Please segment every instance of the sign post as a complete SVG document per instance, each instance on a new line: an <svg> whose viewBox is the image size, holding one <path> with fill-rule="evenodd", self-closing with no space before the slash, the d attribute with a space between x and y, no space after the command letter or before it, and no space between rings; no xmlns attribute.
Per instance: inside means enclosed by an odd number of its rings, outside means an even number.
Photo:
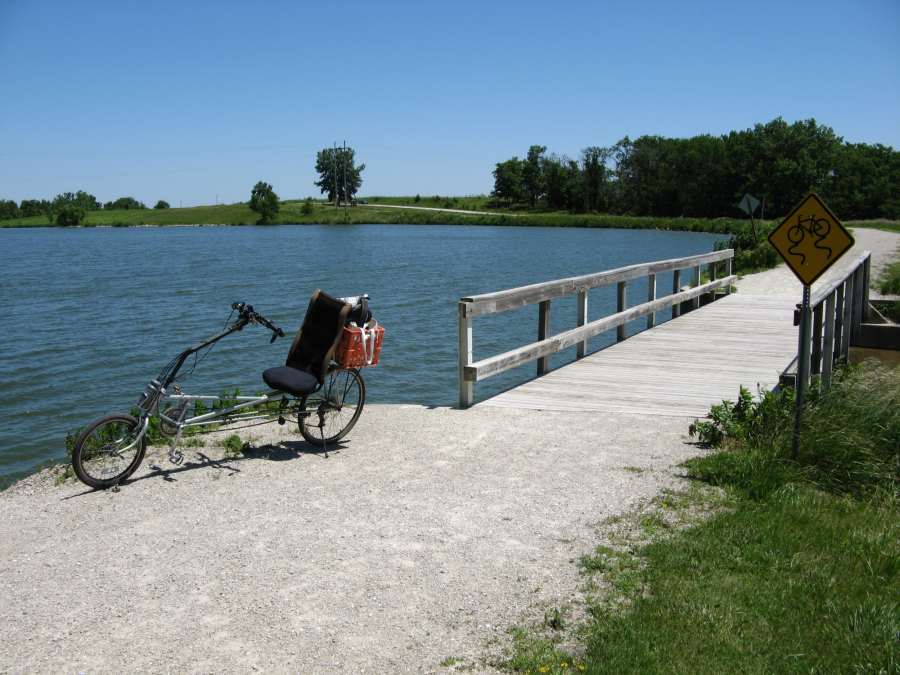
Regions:
<svg viewBox="0 0 900 675"><path fill-rule="evenodd" d="M792 455L795 459L798 454L801 435L801 421L806 389L809 378L811 341L810 336L810 285L803 285L803 291L800 318L797 372L795 383L795 419L792 443Z"/></svg>
<svg viewBox="0 0 900 675"><path fill-rule="evenodd" d="M806 389L809 381L811 341L810 330L810 294L812 284L854 245L854 240L838 219L815 193L810 193L781 223L767 238L804 286L800 317L797 371L795 387L796 412L792 448L793 456L797 456L800 441L801 421Z"/></svg>

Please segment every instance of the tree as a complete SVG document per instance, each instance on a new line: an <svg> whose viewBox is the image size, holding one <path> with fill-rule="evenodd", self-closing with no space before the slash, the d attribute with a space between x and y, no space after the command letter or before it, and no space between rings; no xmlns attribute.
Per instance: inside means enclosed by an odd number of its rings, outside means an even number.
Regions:
<svg viewBox="0 0 900 675"><path fill-rule="evenodd" d="M154 209L162 210L163 209L169 209L170 207L169 203L164 200L158 200L158 201L154 207Z"/></svg>
<svg viewBox="0 0 900 675"><path fill-rule="evenodd" d="M543 166L542 155L546 150L546 146L532 145L529 149L523 165L522 174L523 189L531 207L534 208L538 199L543 196L545 189L545 182L543 172Z"/></svg>
<svg viewBox="0 0 900 675"><path fill-rule="evenodd" d="M78 206L70 204L65 204L57 209L55 213L55 221L57 225L64 227L70 227L80 225L84 219L85 215L85 210Z"/></svg>
<svg viewBox="0 0 900 675"><path fill-rule="evenodd" d="M304 201L301 207L301 215L312 215L314 211L313 201L311 197L307 197Z"/></svg>
<svg viewBox="0 0 900 675"><path fill-rule="evenodd" d="M59 194L53 201L54 210L58 210L67 205L75 206L86 211L100 210L100 204L95 196L84 191L79 190L75 193L69 192Z"/></svg>
<svg viewBox="0 0 900 675"><path fill-rule="evenodd" d="M258 224L270 224L279 211L280 206L278 198L271 185L259 180L252 190L249 204L249 208L260 215Z"/></svg>
<svg viewBox="0 0 900 675"><path fill-rule="evenodd" d="M355 165L355 152L351 147L341 148L325 148L317 153L315 168L319 175L319 180L315 181L315 185L319 188L321 193L328 193L328 201L333 201L337 205L345 202L349 203L362 185L361 173L366 168L365 164Z"/></svg>
<svg viewBox="0 0 900 675"><path fill-rule="evenodd" d="M107 210L134 210L147 209L146 205L131 197L122 197L115 200L104 204L103 208Z"/></svg>
<svg viewBox="0 0 900 675"><path fill-rule="evenodd" d="M19 207L20 217L28 217L48 214L52 208L52 204L47 200L22 200Z"/></svg>
<svg viewBox="0 0 900 675"><path fill-rule="evenodd" d="M610 203L609 184L609 169L607 165L611 154L611 149L592 146L582 149L581 168L583 180L583 196L584 200L583 209L588 212L609 210Z"/></svg>
<svg viewBox="0 0 900 675"><path fill-rule="evenodd" d="M506 201L509 207L522 199L522 182L523 162L516 156L504 162L497 163L493 172L494 180L494 189L492 193L493 198L498 201Z"/></svg>
<svg viewBox="0 0 900 675"><path fill-rule="evenodd" d="M0 200L0 220L12 219L20 217L20 208L14 200Z"/></svg>
<svg viewBox="0 0 900 675"><path fill-rule="evenodd" d="M570 178L569 173L571 163L569 159L552 154L542 161L542 171L548 208L556 210L565 209L569 207Z"/></svg>

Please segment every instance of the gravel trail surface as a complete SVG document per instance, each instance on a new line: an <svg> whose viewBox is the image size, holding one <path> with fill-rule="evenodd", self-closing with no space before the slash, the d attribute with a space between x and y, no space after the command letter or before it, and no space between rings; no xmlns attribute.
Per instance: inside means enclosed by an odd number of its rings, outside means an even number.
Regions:
<svg viewBox="0 0 900 675"><path fill-rule="evenodd" d="M873 284L883 266L900 256L900 234L896 233L864 228L852 228L851 232L856 244L830 269L814 284L813 289L825 285L829 279L835 278L848 263L867 249L872 252L871 277ZM735 284L740 292L757 295L789 296L799 302L802 295L802 284L785 264L780 264L776 268L744 277ZM875 298L882 297L873 287L870 292L870 297Z"/></svg>
<svg viewBox="0 0 900 675"><path fill-rule="evenodd" d="M274 425L244 432L254 448L231 460L214 446L189 450L181 468L151 457L120 491L92 492L76 481L55 487L45 474L27 478L0 496L0 671L209 671L286 670L308 672L434 672L451 656L481 671L491 670L511 625L543 615L548 606L578 599L578 559L597 539L597 522L626 511L677 481L674 466L697 451L684 436L689 420L484 409L459 410L375 405L367 407L347 443L327 456L301 441L292 428Z"/></svg>

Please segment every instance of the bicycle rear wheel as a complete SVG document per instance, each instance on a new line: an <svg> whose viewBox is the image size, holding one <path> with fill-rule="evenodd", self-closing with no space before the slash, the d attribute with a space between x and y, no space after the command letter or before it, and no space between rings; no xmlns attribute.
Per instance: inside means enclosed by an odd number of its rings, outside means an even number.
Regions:
<svg viewBox="0 0 900 675"><path fill-rule="evenodd" d="M135 471L143 459L146 448L146 437L139 437L140 423L138 419L128 414L112 414L92 422L79 434L72 455L72 466L79 479L90 487L104 489L119 484Z"/></svg>
<svg viewBox="0 0 900 675"><path fill-rule="evenodd" d="M353 428L360 416L365 403L365 384L358 370L354 369L336 369L329 372L321 388L304 399L299 420L299 429L304 439L313 444L324 445L335 443L343 438Z"/></svg>

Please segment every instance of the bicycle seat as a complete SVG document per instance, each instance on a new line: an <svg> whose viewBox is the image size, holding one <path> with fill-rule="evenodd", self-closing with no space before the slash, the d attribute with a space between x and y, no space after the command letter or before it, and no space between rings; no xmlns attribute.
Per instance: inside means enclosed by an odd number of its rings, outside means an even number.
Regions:
<svg viewBox="0 0 900 675"><path fill-rule="evenodd" d="M300 396L310 393L323 383L348 316L352 308L350 304L329 295L318 289L312 295L303 323L294 340L284 366L268 369L263 374L264 382L274 389Z"/></svg>
<svg viewBox="0 0 900 675"><path fill-rule="evenodd" d="M264 382L273 389L299 396L307 395L316 389L319 383L314 375L307 371L287 366L281 366L268 369L262 375Z"/></svg>

